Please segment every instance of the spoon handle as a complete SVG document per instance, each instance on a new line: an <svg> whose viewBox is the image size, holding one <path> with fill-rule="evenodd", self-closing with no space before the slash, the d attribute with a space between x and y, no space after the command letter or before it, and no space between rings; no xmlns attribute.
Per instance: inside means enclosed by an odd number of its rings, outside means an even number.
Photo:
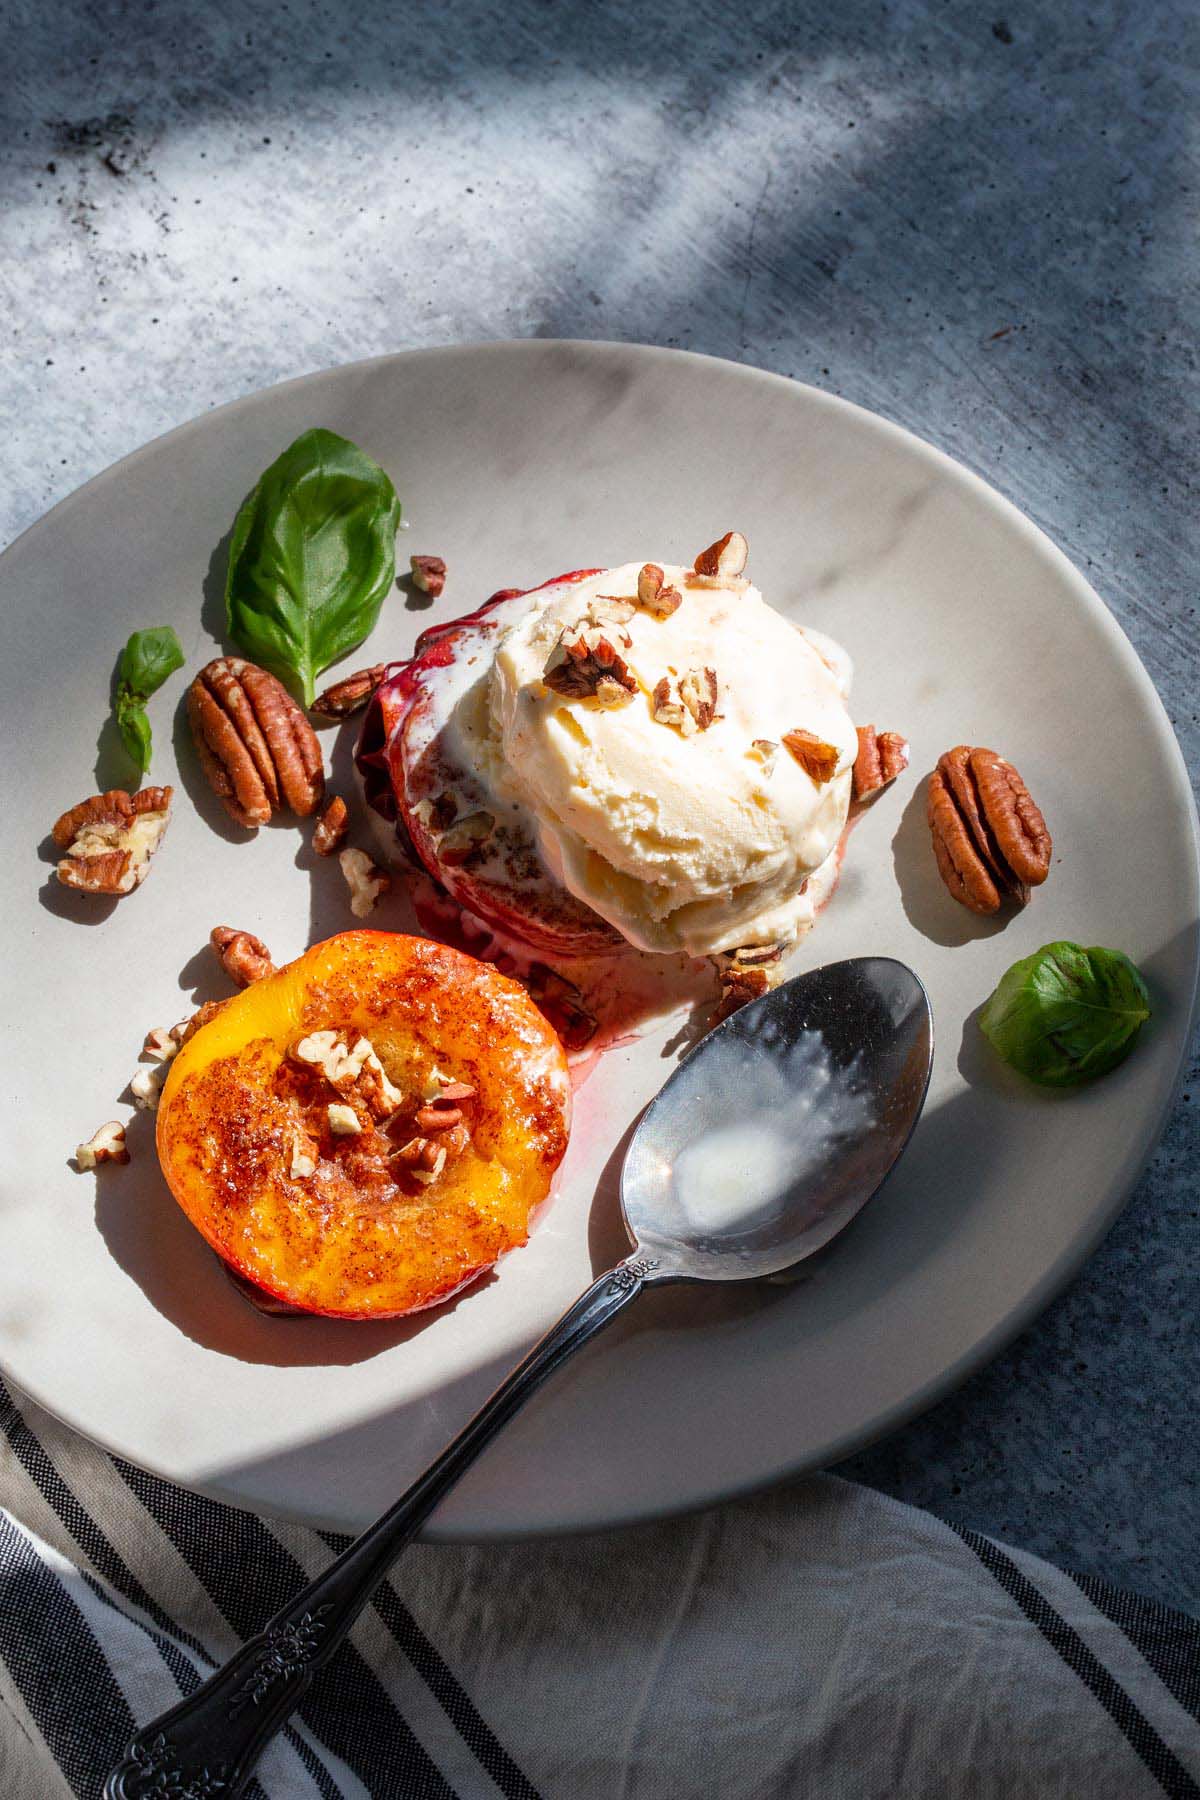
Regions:
<svg viewBox="0 0 1200 1800"><path fill-rule="evenodd" d="M233 1800L242 1793L266 1744L301 1702L315 1675L332 1657L401 1550L488 1443L552 1373L634 1299L657 1264L637 1256L600 1276L532 1349L455 1438L400 1499L190 1696L137 1732L104 1786L105 1800L136 1800L167 1792L181 1800Z"/></svg>

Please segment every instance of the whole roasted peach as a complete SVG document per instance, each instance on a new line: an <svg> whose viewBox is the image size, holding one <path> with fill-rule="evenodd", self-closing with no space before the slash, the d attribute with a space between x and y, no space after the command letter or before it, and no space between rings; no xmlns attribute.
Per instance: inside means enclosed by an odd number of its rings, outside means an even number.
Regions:
<svg viewBox="0 0 1200 1800"><path fill-rule="evenodd" d="M157 1139L162 1169L179 1205L232 1272L284 1307L345 1318L389 1318L434 1305L466 1285L527 1239L531 1214L546 1196L569 1137L570 1092L565 1054L553 1031L521 986L460 952L425 939L353 930L329 939L231 999L185 1043L172 1064L159 1105Z"/></svg>

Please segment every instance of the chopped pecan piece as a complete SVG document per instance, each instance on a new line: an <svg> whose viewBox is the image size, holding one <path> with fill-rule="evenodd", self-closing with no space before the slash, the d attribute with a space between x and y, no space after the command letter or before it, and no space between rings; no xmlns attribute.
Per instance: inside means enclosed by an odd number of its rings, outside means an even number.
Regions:
<svg viewBox="0 0 1200 1800"><path fill-rule="evenodd" d="M873 724L857 728L858 750L852 775L852 796L860 802L888 785L907 767L909 759L909 744L900 734L893 732L877 733Z"/></svg>
<svg viewBox="0 0 1200 1800"><path fill-rule="evenodd" d="M399 1163L411 1177L427 1186L440 1176L447 1160L447 1149L445 1144L437 1144L424 1136L416 1136L398 1148L393 1154L393 1160Z"/></svg>
<svg viewBox="0 0 1200 1800"><path fill-rule="evenodd" d="M414 555L409 558L413 584L421 591L435 598L443 592L446 578L446 564L443 558L430 555Z"/></svg>
<svg viewBox="0 0 1200 1800"><path fill-rule="evenodd" d="M188 716L201 765L212 788L236 822L250 830L268 823L274 811L285 806L302 817L315 812L324 791L324 771L321 747L303 711L272 674L240 658L231 657L212 660L194 680L187 695Z"/></svg>
<svg viewBox="0 0 1200 1800"><path fill-rule="evenodd" d="M147 1032L143 1043L142 1054L157 1063L168 1063L174 1058L183 1041L187 1031L187 1021L183 1021L170 1028L154 1028Z"/></svg>
<svg viewBox="0 0 1200 1800"><path fill-rule="evenodd" d="M679 680L680 698L693 719L698 731L706 731L715 719L718 693L717 677L713 668L689 669Z"/></svg>
<svg viewBox="0 0 1200 1800"><path fill-rule="evenodd" d="M672 585L665 585L665 575L661 566L648 562L639 572L637 594L639 607L656 618L664 619L672 615L682 603L682 596L677 588Z"/></svg>
<svg viewBox="0 0 1200 1800"><path fill-rule="evenodd" d="M613 638L619 638L623 649L630 647L630 638L619 630L621 622L598 617L594 605L590 616L563 630L543 673L544 683L553 691L572 699L599 697L605 705L624 704L637 690L637 680Z"/></svg>
<svg viewBox="0 0 1200 1800"><path fill-rule="evenodd" d="M740 591L748 587L750 582L742 575L748 556L748 542L741 532L727 532L696 557L693 572L686 577L688 585L722 587Z"/></svg>
<svg viewBox="0 0 1200 1800"><path fill-rule="evenodd" d="M582 1049L594 1036L598 1028L598 1021L583 1004L582 992L576 985L543 963L536 962L531 964L524 983L539 1009L554 1027L567 1050Z"/></svg>
<svg viewBox="0 0 1200 1800"><path fill-rule="evenodd" d="M317 855L330 856L340 847L347 833L349 818L346 802L340 796L334 795L327 802L318 819L313 831L312 846Z"/></svg>
<svg viewBox="0 0 1200 1800"><path fill-rule="evenodd" d="M77 1146L75 1153L76 1166L81 1171L90 1171L105 1163L129 1164L130 1160L124 1125L117 1121L110 1121L102 1125L89 1140Z"/></svg>
<svg viewBox="0 0 1200 1800"><path fill-rule="evenodd" d="M90 797L62 814L52 829L54 844L66 853L55 869L59 882L80 891L118 896L132 892L144 879L167 826L173 797L172 787L148 787L132 795L121 789Z"/></svg>
<svg viewBox="0 0 1200 1800"><path fill-rule="evenodd" d="M368 1038L358 1037L351 1047L335 1029L325 1029L310 1034L298 1041L291 1051L293 1060L320 1070L327 1082L344 1098L352 1096L367 1106L374 1118L390 1119L404 1105L404 1096L391 1082Z"/></svg>
<svg viewBox="0 0 1200 1800"><path fill-rule="evenodd" d="M350 891L351 910L354 916L362 918L370 915L381 896L392 889L392 877L377 865L367 853L354 847L340 850L339 864Z"/></svg>
<svg viewBox="0 0 1200 1800"><path fill-rule="evenodd" d="M162 1088L169 1074L169 1064L161 1063L156 1065L139 1067L130 1079L129 1086L135 1106L138 1110L157 1111Z"/></svg>
<svg viewBox="0 0 1200 1800"><path fill-rule="evenodd" d="M313 701L310 711L322 718L341 721L363 709L386 676L388 664L382 663L358 671L329 686Z"/></svg>
<svg viewBox="0 0 1200 1800"><path fill-rule="evenodd" d="M462 866L479 857L483 846L493 834L496 821L491 813L481 810L462 816L446 829L438 841L437 852L439 861L451 867Z"/></svg>
<svg viewBox="0 0 1200 1800"><path fill-rule="evenodd" d="M783 734L782 742L793 758L809 775L816 785L823 785L831 780L836 771L839 753L836 747L822 740L811 732L801 729L795 729Z"/></svg>
<svg viewBox="0 0 1200 1800"><path fill-rule="evenodd" d="M780 976L783 945L776 942L763 945L745 946L713 958L721 981L721 995L714 1021L718 1022L774 986Z"/></svg>
<svg viewBox="0 0 1200 1800"><path fill-rule="evenodd" d="M181 1043L186 1043L200 1029L214 1018L229 1004L229 1000L205 1001L184 1025Z"/></svg>
<svg viewBox="0 0 1200 1800"><path fill-rule="evenodd" d="M762 765L764 776L768 779L773 772L776 763L779 745L774 740L760 739L753 739L751 747L751 752Z"/></svg>
<svg viewBox="0 0 1200 1800"><path fill-rule="evenodd" d="M226 926L217 926L210 932L210 943L225 973L241 987L245 987L276 972L268 949L261 939L251 933Z"/></svg>
<svg viewBox="0 0 1200 1800"><path fill-rule="evenodd" d="M1007 898L1022 906L1029 900L1029 888L1046 880L1053 846L1043 818L1016 769L989 749L960 745L941 756L928 788L927 815L939 872L952 896L973 911L987 916L998 911Z"/></svg>
<svg viewBox="0 0 1200 1800"><path fill-rule="evenodd" d="M333 1102L326 1107L327 1120L331 1134L336 1137L358 1135L362 1133L362 1125L355 1110L345 1102Z"/></svg>
<svg viewBox="0 0 1200 1800"><path fill-rule="evenodd" d="M663 676L656 685L652 695L653 713L656 722L675 727L685 737L707 729L715 720L718 689L715 671L707 669L688 669L674 687L669 676Z"/></svg>

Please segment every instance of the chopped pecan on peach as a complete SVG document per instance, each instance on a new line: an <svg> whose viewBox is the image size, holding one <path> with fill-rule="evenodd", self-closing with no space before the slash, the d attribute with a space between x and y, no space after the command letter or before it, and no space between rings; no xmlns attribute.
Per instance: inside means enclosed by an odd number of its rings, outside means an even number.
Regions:
<svg viewBox="0 0 1200 1800"><path fill-rule="evenodd" d="M677 588L672 585L666 585L664 572L661 566L648 562L639 572L637 587L638 606L658 619L664 619L672 615L682 603L682 596Z"/></svg>
<svg viewBox="0 0 1200 1800"><path fill-rule="evenodd" d="M593 1038L598 1028L597 1018L584 1006L582 992L576 985L545 964L536 962L530 965L525 984L536 1005L553 1027L567 1050L581 1049Z"/></svg>
<svg viewBox="0 0 1200 1800"><path fill-rule="evenodd" d="M319 817L313 831L312 843L314 851L320 856L330 856L340 847L347 833L349 816L345 800L335 794L328 800Z"/></svg>
<svg viewBox="0 0 1200 1800"><path fill-rule="evenodd" d="M323 719L341 720L351 716L364 708L385 677L388 667L386 662L359 670L326 688L313 702L310 711Z"/></svg>
<svg viewBox="0 0 1200 1800"><path fill-rule="evenodd" d="M444 589L446 577L446 563L441 557L429 555L412 555L410 559L411 574L414 585L421 591L435 598L441 594Z"/></svg>
<svg viewBox="0 0 1200 1800"><path fill-rule="evenodd" d="M143 882L167 826L173 797L172 787L148 787L132 795L121 789L90 797L62 814L51 830L56 847L67 852L55 869L59 882L80 891L117 896L129 893Z"/></svg>
<svg viewBox="0 0 1200 1800"><path fill-rule="evenodd" d="M210 932L210 943L223 969L239 987L245 987L276 972L268 949L261 939L246 931L226 926L217 926Z"/></svg>
<svg viewBox="0 0 1200 1800"><path fill-rule="evenodd" d="M212 660L193 681L188 693L188 715L200 763L212 787L234 820L249 830L267 824L275 810L285 807L304 817L317 810L325 785L321 747L304 713L274 676L241 658L231 657Z"/></svg>
<svg viewBox="0 0 1200 1800"><path fill-rule="evenodd" d="M888 785L907 767L909 759L909 744L900 734L893 732L878 733L873 724L857 728L858 750L853 770L852 794L855 801L861 801Z"/></svg>
<svg viewBox="0 0 1200 1800"><path fill-rule="evenodd" d="M824 741L808 730L798 728L783 734L782 743L796 762L818 786L826 784L836 773L839 753L836 746Z"/></svg>
<svg viewBox="0 0 1200 1800"><path fill-rule="evenodd" d="M1015 768L989 749L961 745L942 755L930 780L926 811L939 872L951 895L975 913L993 915L1007 899L1023 906L1028 901L1030 887L1044 881L1049 872L1052 844L1042 816Z"/></svg>
<svg viewBox="0 0 1200 1800"><path fill-rule="evenodd" d="M367 1107L374 1119L391 1119L404 1104L404 1096L390 1081L369 1039L360 1036L350 1045L347 1038L333 1028L311 1033L298 1041L289 1052L294 1061L318 1070L344 1101L354 1098Z"/></svg>
<svg viewBox="0 0 1200 1800"><path fill-rule="evenodd" d="M393 1153L392 1160L400 1164L410 1176L424 1184L430 1184L440 1176L447 1160L447 1150L445 1144L436 1144L426 1137L416 1136L401 1146Z"/></svg>
<svg viewBox="0 0 1200 1800"><path fill-rule="evenodd" d="M89 1140L77 1146L75 1153L76 1166L81 1171L90 1171L105 1163L129 1164L130 1156L126 1142L125 1127L118 1120L104 1123Z"/></svg>
<svg viewBox="0 0 1200 1800"><path fill-rule="evenodd" d="M546 664L542 679L551 690L571 699L596 698L609 707L626 704L637 690L637 681L621 651L630 647L631 639L619 629L624 620L605 616L601 608L614 602L594 602L591 614L576 625L564 629Z"/></svg>
<svg viewBox="0 0 1200 1800"><path fill-rule="evenodd" d="M328 1104L326 1111L327 1122L331 1133L334 1137L361 1135L363 1127L358 1115L353 1108L344 1102L339 1101Z"/></svg>
<svg viewBox="0 0 1200 1800"><path fill-rule="evenodd" d="M743 573L748 556L748 542L741 532L727 532L695 558L694 570L685 577L687 585L720 587L741 591L750 585Z"/></svg>
<svg viewBox="0 0 1200 1800"><path fill-rule="evenodd" d="M384 870L363 850L353 847L342 849L339 854L339 864L349 889L351 910L354 916L362 918L370 915L381 896L389 892L392 886L391 876Z"/></svg>

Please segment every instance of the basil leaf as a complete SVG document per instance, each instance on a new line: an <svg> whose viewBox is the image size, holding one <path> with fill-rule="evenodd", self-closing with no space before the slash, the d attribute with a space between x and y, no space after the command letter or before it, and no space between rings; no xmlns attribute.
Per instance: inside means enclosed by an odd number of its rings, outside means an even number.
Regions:
<svg viewBox="0 0 1200 1800"><path fill-rule="evenodd" d="M306 431L267 469L237 515L231 543L226 588L227 621L231 635L250 658L299 687L305 704L311 704L319 673L362 641L374 626L395 574L395 537L402 511L390 478L372 459L350 442L323 428Z"/></svg>
<svg viewBox="0 0 1200 1800"><path fill-rule="evenodd" d="M151 730L145 709L141 702L127 695L118 697L115 707L116 722L127 753L144 774L150 766L152 746Z"/></svg>
<svg viewBox="0 0 1200 1800"><path fill-rule="evenodd" d="M1067 940L1048 944L1010 967L981 1011L979 1025L999 1055L1033 1081L1053 1088L1083 1084L1111 1071L1129 1054L1141 1027L1151 1013L1146 985L1135 965L1121 952L1100 947L1084 948Z"/></svg>
<svg viewBox="0 0 1200 1800"><path fill-rule="evenodd" d="M134 631L128 640L120 660L114 709L117 725L127 752L143 773L150 767L152 742L149 722L145 712L145 702L185 660L175 632L170 626Z"/></svg>

